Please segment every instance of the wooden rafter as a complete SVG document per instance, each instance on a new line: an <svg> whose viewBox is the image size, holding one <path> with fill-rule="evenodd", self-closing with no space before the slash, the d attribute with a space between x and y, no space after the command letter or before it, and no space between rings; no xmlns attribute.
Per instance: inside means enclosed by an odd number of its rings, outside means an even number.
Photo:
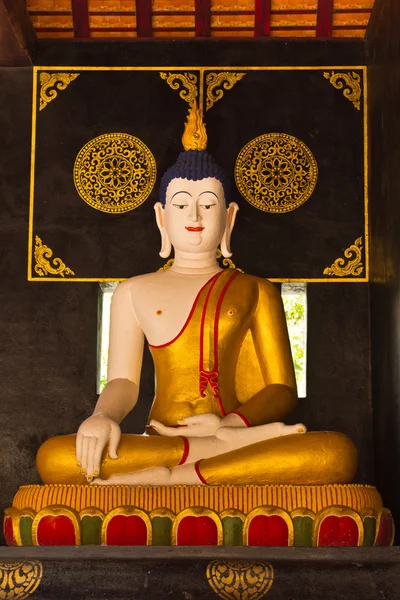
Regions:
<svg viewBox="0 0 400 600"><path fill-rule="evenodd" d="M0 0L0 65L8 66L27 65L32 64L31 55L32 57L36 36L29 17L24 0Z"/></svg>
<svg viewBox="0 0 400 600"><path fill-rule="evenodd" d="M333 10L334 0L318 0L317 17L316 33L316 37L321 38L325 38L332 37Z"/></svg>
<svg viewBox="0 0 400 600"><path fill-rule="evenodd" d="M211 34L211 0L195 0L195 37L209 37Z"/></svg>
<svg viewBox="0 0 400 600"><path fill-rule="evenodd" d="M152 0L136 0L136 17L137 37L152 37Z"/></svg>
<svg viewBox="0 0 400 600"><path fill-rule="evenodd" d="M74 38L90 38L89 25L89 21L88 0L72 0L72 11L74 34Z"/></svg>
<svg viewBox="0 0 400 600"><path fill-rule="evenodd" d="M270 34L271 25L270 21L271 17L271 0L255 0L255 22L254 33L255 37L269 36Z"/></svg>

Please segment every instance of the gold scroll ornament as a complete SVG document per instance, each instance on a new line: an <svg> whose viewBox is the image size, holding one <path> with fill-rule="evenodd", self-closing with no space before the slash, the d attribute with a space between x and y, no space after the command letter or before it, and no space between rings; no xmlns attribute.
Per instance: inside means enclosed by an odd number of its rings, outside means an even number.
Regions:
<svg viewBox="0 0 400 600"><path fill-rule="evenodd" d="M193 104L198 95L197 82L197 76L193 74L189 73L170 73L160 72L160 77L167 82L168 85L174 90L179 90L179 94L182 99L189 103L190 106L193 106Z"/></svg>
<svg viewBox="0 0 400 600"><path fill-rule="evenodd" d="M41 562L34 560L26 560L22 561L0 561L0 600L23 600L33 594L39 586L42 579L43 571Z"/></svg>
<svg viewBox="0 0 400 600"><path fill-rule="evenodd" d="M269 563L261 561L252 562L240 561L223 561L217 560L209 563L207 567L206 576L208 583L215 593L221 598L225 600L259 600L267 594L273 584L274 574L273 568Z"/></svg>
<svg viewBox="0 0 400 600"><path fill-rule="evenodd" d="M62 277L76 274L59 258L53 258L53 251L48 246L44 245L40 237L35 236L35 248L34 252L35 262L34 270L39 276L44 277L47 275L58 275Z"/></svg>
<svg viewBox="0 0 400 600"><path fill-rule="evenodd" d="M136 208L144 202L150 194L155 184L157 171L154 156L146 145L135 136L124 133L111 133L98 136L90 141L81 149L76 158L73 173L75 186L81 198L90 206L100 211L114 214L127 212Z"/></svg>
<svg viewBox="0 0 400 600"><path fill-rule="evenodd" d="M63 72L50 74L43 71L40 75L40 99L39 110L42 111L47 105L50 102L57 97L58 92L63 90L74 80L79 76L79 73L69 73Z"/></svg>
<svg viewBox="0 0 400 600"><path fill-rule="evenodd" d="M329 275L341 277L350 276L360 276L364 269L362 262L362 237L359 237L354 243L344 251L344 258L340 257L334 261L334 262L330 267L326 267L323 272L324 275Z"/></svg>
<svg viewBox="0 0 400 600"><path fill-rule="evenodd" d="M229 90L246 75L246 73L224 72L220 72L218 73L211 73L206 76L207 91L206 106L206 110L211 109L214 104L224 96L224 90Z"/></svg>
<svg viewBox="0 0 400 600"><path fill-rule="evenodd" d="M324 77L329 80L332 85L337 89L343 89L343 95L350 101L351 101L356 109L360 111L361 87L360 83L361 79L360 75L355 72L347 73L335 73L333 70L331 73L327 72L323 73Z"/></svg>
<svg viewBox="0 0 400 600"><path fill-rule="evenodd" d="M238 189L244 198L257 209L267 212L276 213L283 213L291 211L304 204L311 195L316 185L318 174L318 169L316 161L310 149L300 140L290 135L282 133L267 133L253 139L244 146L238 155L235 167L235 178Z"/></svg>

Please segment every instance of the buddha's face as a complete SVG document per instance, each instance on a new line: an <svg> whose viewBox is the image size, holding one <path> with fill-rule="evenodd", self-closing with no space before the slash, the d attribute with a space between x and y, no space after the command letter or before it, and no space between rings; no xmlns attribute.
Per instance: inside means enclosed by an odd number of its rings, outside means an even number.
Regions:
<svg viewBox="0 0 400 600"><path fill-rule="evenodd" d="M195 181L178 178L171 181L168 186L166 194L166 201L163 213L164 226L171 244L177 249L183 252L194 253L201 253L216 249L221 241L227 224L227 211L222 184L216 179L211 177Z"/></svg>

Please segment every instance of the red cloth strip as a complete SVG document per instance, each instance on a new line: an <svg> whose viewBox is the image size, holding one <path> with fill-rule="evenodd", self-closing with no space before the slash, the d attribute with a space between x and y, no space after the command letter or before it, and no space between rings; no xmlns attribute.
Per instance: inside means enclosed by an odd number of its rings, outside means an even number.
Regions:
<svg viewBox="0 0 400 600"><path fill-rule="evenodd" d="M271 0L255 0L255 17L254 36L256 37L269 36L271 26L270 22L271 12Z"/></svg>
<svg viewBox="0 0 400 600"><path fill-rule="evenodd" d="M189 443L187 438L183 436L180 436L184 443L184 448L182 457L179 463L178 462L178 466L182 465L186 462L189 452Z"/></svg>
<svg viewBox="0 0 400 600"><path fill-rule="evenodd" d="M326 38L332 36L333 10L334 0L318 0L317 17L316 33L316 37L322 37Z"/></svg>
<svg viewBox="0 0 400 600"><path fill-rule="evenodd" d="M196 473L199 479L204 485L208 485L208 484L202 475L199 468L199 463L200 465L201 459L194 464L194 465Z"/></svg>
<svg viewBox="0 0 400 600"><path fill-rule="evenodd" d="M136 0L137 31L137 37L152 37L152 0Z"/></svg>
<svg viewBox="0 0 400 600"><path fill-rule="evenodd" d="M195 37L209 37L211 33L211 0L195 0Z"/></svg>
<svg viewBox="0 0 400 600"><path fill-rule="evenodd" d="M88 4L87 0L72 0L72 12L74 33L74 37L79 38L90 38L89 27L89 19Z"/></svg>
<svg viewBox="0 0 400 600"><path fill-rule="evenodd" d="M244 423L247 426L245 427L250 427L250 424L247 418L243 415L238 412L234 411L235 412L227 413L230 414L237 415L237 416L241 418L241 419Z"/></svg>

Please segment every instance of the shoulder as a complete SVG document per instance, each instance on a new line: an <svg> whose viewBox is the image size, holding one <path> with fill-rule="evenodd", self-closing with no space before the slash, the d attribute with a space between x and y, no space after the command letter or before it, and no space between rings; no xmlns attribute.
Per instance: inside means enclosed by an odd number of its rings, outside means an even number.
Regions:
<svg viewBox="0 0 400 600"><path fill-rule="evenodd" d="M155 272L136 276L130 278L120 283L115 290L114 295L119 296L128 295L140 291L146 287L154 282L159 280L160 273Z"/></svg>
<svg viewBox="0 0 400 600"><path fill-rule="evenodd" d="M279 287L267 279L260 277L243 273L239 273L238 281L242 285L247 286L252 289L257 290L259 297L264 297L272 299L280 298L280 292Z"/></svg>

